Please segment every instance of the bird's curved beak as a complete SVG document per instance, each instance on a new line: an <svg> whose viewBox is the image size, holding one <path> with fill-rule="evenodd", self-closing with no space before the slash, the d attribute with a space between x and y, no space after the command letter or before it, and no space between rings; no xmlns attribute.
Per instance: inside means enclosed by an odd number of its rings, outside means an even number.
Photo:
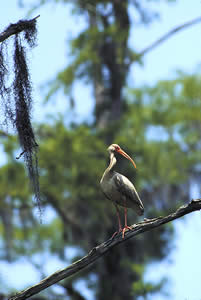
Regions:
<svg viewBox="0 0 201 300"><path fill-rule="evenodd" d="M126 158L131 161L131 162L134 166L136 169L136 164L135 163L129 155L121 149L115 151L117 151L117 152Z"/></svg>

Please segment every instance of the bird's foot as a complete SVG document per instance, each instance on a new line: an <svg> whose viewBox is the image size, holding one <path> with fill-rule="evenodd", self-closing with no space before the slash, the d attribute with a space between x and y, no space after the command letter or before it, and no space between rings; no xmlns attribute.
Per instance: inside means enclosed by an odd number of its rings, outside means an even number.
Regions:
<svg viewBox="0 0 201 300"><path fill-rule="evenodd" d="M125 231L128 230L132 230L132 227L125 225L125 226L122 231L122 239L124 239Z"/></svg>
<svg viewBox="0 0 201 300"><path fill-rule="evenodd" d="M120 228L119 231L114 232L114 233L111 238L112 239L118 234L122 232L122 228Z"/></svg>
<svg viewBox="0 0 201 300"><path fill-rule="evenodd" d="M122 238L124 239L125 234L126 230L132 230L134 229L130 226L127 225L122 229L123 228L119 229L119 231L114 232L114 233L111 238L112 240L117 234L122 233Z"/></svg>
<svg viewBox="0 0 201 300"><path fill-rule="evenodd" d="M115 231L111 238L112 240L119 232L120 231L116 231L116 233Z"/></svg>

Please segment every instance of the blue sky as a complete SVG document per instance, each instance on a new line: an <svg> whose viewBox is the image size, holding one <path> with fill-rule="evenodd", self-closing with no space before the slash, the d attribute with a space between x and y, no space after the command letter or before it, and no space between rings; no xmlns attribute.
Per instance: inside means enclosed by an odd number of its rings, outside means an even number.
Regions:
<svg viewBox="0 0 201 300"><path fill-rule="evenodd" d="M31 71L34 88L34 98L35 98L33 115L34 121L43 121L47 112L51 113L55 111L55 104L58 111L62 111L69 108L65 97L60 93L56 96L54 101L46 107L41 107L44 96L40 86L55 76L57 72L63 68L68 62L67 52L68 48L67 40L76 34L84 24L83 20L77 19L73 19L68 10L61 5L54 6L52 3L37 11L34 15L40 14L38 21L38 45L30 54ZM175 222L176 235L174 243L174 248L165 262L149 266L146 276L147 281L151 279L156 280L163 275L169 276L170 280L167 290L172 295L172 299L185 300L198 300L201 296L200 286L201 270L201 262L199 262L199 258L201 251L201 239L198 238L201 231L201 216L199 212L195 212L184 218ZM177 34L169 40L145 56L144 61L144 67L137 65L133 66L129 81L129 86L138 86L145 83L154 84L157 80L162 79L171 78L174 74L175 70L180 69L191 72L199 68L201 61L201 23L181 32ZM138 50L142 49L173 27L201 15L201 1L180 0L168 6L163 3L157 3L157 8L162 15L160 22L154 22L152 26L143 28L131 33L130 45L135 44ZM39 280L38 274L33 271L30 265L22 258L19 263L14 264L0 263L1 276L12 286L19 289L25 288L27 285L35 283ZM93 107L92 103L92 93L89 87L79 83L76 87L75 95L77 100L76 111L73 116L77 120L87 119L90 115ZM10 23L14 23L21 19L26 17L26 10L17 8L16 1L11 0L3 1L0 7L0 32ZM58 262L57 258L52 258L50 263L45 271L47 275L64 266ZM192 192L192 197L199 197L197 189L193 187ZM160 300L166 299L165 296L159 296ZM83 103L83 99L89 99ZM24 274L17 277L16 274ZM156 300L157 296L152 298Z"/></svg>

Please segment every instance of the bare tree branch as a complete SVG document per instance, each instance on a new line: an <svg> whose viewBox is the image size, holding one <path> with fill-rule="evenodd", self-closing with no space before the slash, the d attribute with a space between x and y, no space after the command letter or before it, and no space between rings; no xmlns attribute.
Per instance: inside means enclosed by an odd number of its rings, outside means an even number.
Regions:
<svg viewBox="0 0 201 300"><path fill-rule="evenodd" d="M201 22L201 17L197 17L197 18L191 20L176 27L170 30L170 31L163 35L158 39L148 46L146 47L141 51L137 54L136 53L136 58L138 59L154 49L155 48L168 39L173 35L178 32L191 26Z"/></svg>
<svg viewBox="0 0 201 300"><path fill-rule="evenodd" d="M9 300L19 300L26 299L40 292L50 286L58 282L63 279L68 277L82 270L94 262L115 246L126 241L128 239L147 231L149 231L171 221L179 218L187 214L201 209L201 198L199 199L193 200L188 204L180 207L174 212L164 217L159 217L152 219L146 220L137 224L132 225L133 230L127 231L125 232L125 236L124 240L121 233L117 235L114 239L110 239L96 247L93 248L86 256L67 267L54 273L51 275L45 278L37 284L26 289L10 297Z"/></svg>
<svg viewBox="0 0 201 300"><path fill-rule="evenodd" d="M2 42L11 36L15 34L19 33L24 30L26 30L29 25L30 24L36 21L36 19L41 15L39 15L30 20L21 20L14 24L10 24L0 35L0 42Z"/></svg>

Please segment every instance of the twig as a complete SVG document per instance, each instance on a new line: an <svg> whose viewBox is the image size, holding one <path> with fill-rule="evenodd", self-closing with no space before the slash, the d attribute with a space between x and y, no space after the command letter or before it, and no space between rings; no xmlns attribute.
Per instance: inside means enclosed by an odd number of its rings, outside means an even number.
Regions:
<svg viewBox="0 0 201 300"><path fill-rule="evenodd" d="M16 155L16 159L19 160L21 157L26 151L25 150L23 151L17 156Z"/></svg>
<svg viewBox="0 0 201 300"><path fill-rule="evenodd" d="M40 15L37 16L30 20L21 20L14 24L10 24L0 35L0 42L2 42L11 36L15 34L19 33L24 30L27 29L27 26L32 23L35 22L38 17L40 17Z"/></svg>
<svg viewBox="0 0 201 300"><path fill-rule="evenodd" d="M201 17L197 17L197 18L191 20L170 30L170 31L163 35L158 39L148 46L144 48L144 49L137 54L136 55L136 59L138 59L143 56L148 52L152 50L162 43L168 39L173 35L178 32L191 26L201 22Z"/></svg>
<svg viewBox="0 0 201 300"><path fill-rule="evenodd" d="M180 206L176 211L169 215L164 217L160 217L146 220L132 226L133 230L127 231L125 232L125 236L124 240L121 233L117 235L115 239L110 239L96 247L95 247L84 257L76 262L65 268L54 273L48 277L45 278L37 284L26 289L10 297L9 300L19 300L26 299L38 293L61 280L70 276L82 270L102 256L112 248L117 245L124 242L128 239L147 231L151 230L162 225L179 218L187 214L201 209L201 199L197 199L191 201L188 205Z"/></svg>

